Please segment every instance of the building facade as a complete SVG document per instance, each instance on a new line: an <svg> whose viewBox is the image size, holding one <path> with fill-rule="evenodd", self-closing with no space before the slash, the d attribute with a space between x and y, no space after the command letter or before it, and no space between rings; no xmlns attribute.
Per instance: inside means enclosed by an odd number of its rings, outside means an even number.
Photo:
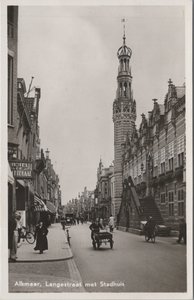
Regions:
<svg viewBox="0 0 194 300"><path fill-rule="evenodd" d="M8 6L7 11L7 28L8 32L7 33L8 53L7 60L8 58L7 65L8 69L7 78L8 85L7 96L7 110L8 116L7 114L8 138L8 159L13 156L17 156L18 147L17 132L17 126L18 122L17 117L17 62L18 40L18 7L14 6ZM10 218L16 208L16 190L15 181L9 165L8 163L8 214Z"/></svg>
<svg viewBox="0 0 194 300"><path fill-rule="evenodd" d="M129 211L128 220L129 227L140 226L140 221L145 219L149 215L154 215L157 223L169 226L177 231L179 222L181 218L186 218L186 183L185 179L186 165L185 154L186 156L185 139L185 85L181 86L175 86L170 79L168 85L168 90L163 104L159 104L157 99L153 99L154 104L152 110L148 114L148 119L143 113L139 130L134 129L134 131L131 138L127 138L124 146L123 157L123 182L132 180L139 200L140 212L133 219L132 211ZM122 221L124 217L122 210L120 208L120 223L125 227L127 223ZM135 199L132 194L131 198L134 203ZM123 205L126 200L123 194ZM137 211L136 206L133 207ZM134 219L134 222L129 222Z"/></svg>

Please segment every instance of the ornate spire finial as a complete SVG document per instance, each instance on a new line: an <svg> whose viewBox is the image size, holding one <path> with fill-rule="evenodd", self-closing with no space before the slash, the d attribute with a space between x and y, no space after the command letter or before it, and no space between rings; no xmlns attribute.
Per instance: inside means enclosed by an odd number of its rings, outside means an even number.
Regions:
<svg viewBox="0 0 194 300"><path fill-rule="evenodd" d="M125 33L125 21L126 21L124 17L121 21L123 24L123 45L125 45L125 38L126 40Z"/></svg>
<svg viewBox="0 0 194 300"><path fill-rule="evenodd" d="M157 103L157 100L159 100L155 98L151 100L155 103L153 104Z"/></svg>

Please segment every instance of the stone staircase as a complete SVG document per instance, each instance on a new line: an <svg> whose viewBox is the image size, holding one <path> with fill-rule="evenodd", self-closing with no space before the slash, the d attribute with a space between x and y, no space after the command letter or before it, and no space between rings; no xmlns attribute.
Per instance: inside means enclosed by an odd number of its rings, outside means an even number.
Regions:
<svg viewBox="0 0 194 300"><path fill-rule="evenodd" d="M152 216L155 221L157 225L163 225L164 223L163 219L159 210L155 202L153 197L149 196L142 199L139 199L141 207L142 212L141 219L145 221L148 216Z"/></svg>

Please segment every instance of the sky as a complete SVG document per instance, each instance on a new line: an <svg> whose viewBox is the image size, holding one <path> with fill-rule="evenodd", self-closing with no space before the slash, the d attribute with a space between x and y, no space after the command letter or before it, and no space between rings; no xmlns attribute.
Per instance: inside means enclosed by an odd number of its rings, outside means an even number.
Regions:
<svg viewBox="0 0 194 300"><path fill-rule="evenodd" d="M123 27L121 19L125 18L126 44L132 49L131 66L133 79L132 84L133 94L137 104L137 129L140 122L142 113L147 114L153 107L153 98L157 98L158 102L162 104L168 89L168 81L170 77L175 85L182 85L185 80L185 46L184 23L184 7L178 6L109 6L19 6L18 36L18 77L23 77L28 88L32 76L34 76L33 86L41 88L41 93L39 117L41 148L50 150L50 157L53 163L55 171L59 175L63 204L73 198L77 197L79 192L83 191L85 186L90 190L94 190L97 182L97 169L101 157L105 167L109 166L114 158L114 127L112 119L112 106L116 95L118 66L117 50L122 45Z"/></svg>

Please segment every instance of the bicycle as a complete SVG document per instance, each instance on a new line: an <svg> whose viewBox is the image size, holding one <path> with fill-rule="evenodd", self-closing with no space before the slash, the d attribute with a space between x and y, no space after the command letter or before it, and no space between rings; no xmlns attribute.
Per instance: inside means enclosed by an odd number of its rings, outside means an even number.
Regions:
<svg viewBox="0 0 194 300"><path fill-rule="evenodd" d="M69 228L71 227L66 227L67 243L68 241L69 246L71 246L70 241L71 238L69 234Z"/></svg>
<svg viewBox="0 0 194 300"><path fill-rule="evenodd" d="M20 239L23 239L24 242L26 240L29 244L33 244L35 241L35 237L33 233L29 231L26 231L26 227L22 226L22 228L20 232Z"/></svg>
<svg viewBox="0 0 194 300"><path fill-rule="evenodd" d="M148 233L148 230L145 230L145 241L148 242L151 240L152 243L155 243L156 237L156 229L154 229L152 233Z"/></svg>

